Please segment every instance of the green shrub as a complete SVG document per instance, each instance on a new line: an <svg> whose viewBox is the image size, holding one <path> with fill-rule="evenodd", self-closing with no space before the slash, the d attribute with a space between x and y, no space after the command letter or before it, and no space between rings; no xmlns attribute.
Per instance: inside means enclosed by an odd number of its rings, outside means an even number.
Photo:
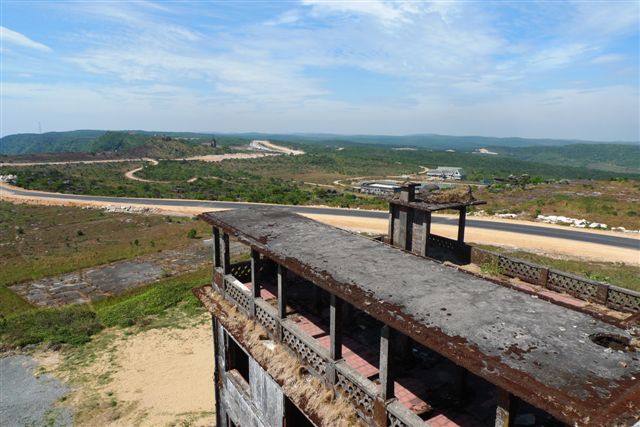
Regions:
<svg viewBox="0 0 640 427"><path fill-rule="evenodd" d="M192 229L189 230L187 234L187 237L191 239L195 239L197 236L197 230L192 228Z"/></svg>
<svg viewBox="0 0 640 427"><path fill-rule="evenodd" d="M206 277L207 273L202 271L166 280L143 292L135 295L124 295L115 299L96 304L96 312L100 321L106 326L132 326L147 317L161 315L166 309L184 302L188 312L194 311L198 304L190 289L200 286L208 282Z"/></svg>
<svg viewBox="0 0 640 427"><path fill-rule="evenodd" d="M77 305L60 308L38 309L8 317L0 329L0 334L6 344L13 346L21 346L46 342L55 344L62 343L78 345L89 341L91 336L100 331L102 327L94 311L87 305Z"/></svg>
<svg viewBox="0 0 640 427"><path fill-rule="evenodd" d="M492 257L485 262L481 263L479 266L482 272L486 274L497 275L502 275L504 272L502 268L500 267L499 262L497 257Z"/></svg>

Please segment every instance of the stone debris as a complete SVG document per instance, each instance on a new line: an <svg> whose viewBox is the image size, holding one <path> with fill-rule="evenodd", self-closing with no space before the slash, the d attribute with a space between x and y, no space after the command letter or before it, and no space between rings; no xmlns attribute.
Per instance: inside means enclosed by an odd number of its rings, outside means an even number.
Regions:
<svg viewBox="0 0 640 427"><path fill-rule="evenodd" d="M607 224L595 222L591 222L585 219L578 219L564 216L548 215L550 216L538 215L535 220L546 223L555 224L565 224L573 227L580 228L603 229L609 229ZM639 233L640 230L628 230L624 227L611 227L610 231L618 231L628 233Z"/></svg>
<svg viewBox="0 0 640 427"><path fill-rule="evenodd" d="M579 228L587 228L585 227L594 228L606 229L609 227L605 224L595 222L591 222L585 219L578 219L564 216L556 215L551 215L547 216L543 215L537 215L536 220L546 223L555 224L564 224Z"/></svg>
<svg viewBox="0 0 640 427"><path fill-rule="evenodd" d="M155 214L159 212L157 209L147 207L126 205L122 205L118 206L114 205L105 205L107 206L97 207L107 213L128 213ZM96 207L90 206L84 206L83 209L96 209Z"/></svg>
<svg viewBox="0 0 640 427"><path fill-rule="evenodd" d="M17 180L17 176L15 175L10 174L6 175L0 175L0 182L5 183L14 184Z"/></svg>

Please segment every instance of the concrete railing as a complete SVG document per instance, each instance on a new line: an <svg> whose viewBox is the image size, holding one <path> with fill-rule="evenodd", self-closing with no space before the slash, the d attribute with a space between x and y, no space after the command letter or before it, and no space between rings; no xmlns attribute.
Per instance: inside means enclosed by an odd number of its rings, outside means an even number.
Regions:
<svg viewBox="0 0 640 427"><path fill-rule="evenodd" d="M224 292L225 298L235 303L244 313L248 315L251 309L251 301L252 297L249 290L241 282L231 275L226 275L224 278Z"/></svg>
<svg viewBox="0 0 640 427"><path fill-rule="evenodd" d="M426 422L419 417L397 400L393 399L386 407L387 411L387 427L424 427Z"/></svg>
<svg viewBox="0 0 640 427"><path fill-rule="evenodd" d="M251 281L251 261L244 261L240 262L230 265L230 274L236 278L239 282L246 283Z"/></svg>
<svg viewBox="0 0 640 427"><path fill-rule="evenodd" d="M640 293L627 289L622 288L602 282L596 281L522 260L505 256L494 252L472 247L471 252L471 262L478 265L489 264L494 264L501 273L507 276L518 278L526 282L541 286L555 291L564 292L580 299L597 303L621 311L635 313L640 311Z"/></svg>
<svg viewBox="0 0 640 427"><path fill-rule="evenodd" d="M335 387L337 392L343 397L350 401L356 408L358 415L367 421L372 419L374 415L374 403L378 392L377 387L374 383L366 378L357 371L349 366L345 361L339 361L335 363Z"/></svg>
<svg viewBox="0 0 640 427"><path fill-rule="evenodd" d="M310 337L300 330L292 320L283 320L280 322L282 327L281 338L281 342L286 345L308 366L317 374L321 376L325 375L327 371L327 364L329 359L329 355L327 350L319 345L316 340Z"/></svg>
<svg viewBox="0 0 640 427"><path fill-rule="evenodd" d="M444 249L450 251L458 257L461 261L468 262L470 258L471 247L464 243L460 243L459 241L430 233L429 238L428 247L436 247Z"/></svg>

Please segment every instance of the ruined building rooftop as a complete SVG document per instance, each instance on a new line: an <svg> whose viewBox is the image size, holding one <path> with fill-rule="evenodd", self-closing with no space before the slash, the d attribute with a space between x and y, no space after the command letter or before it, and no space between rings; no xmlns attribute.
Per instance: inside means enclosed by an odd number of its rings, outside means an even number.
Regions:
<svg viewBox="0 0 640 427"><path fill-rule="evenodd" d="M640 409L640 357L633 351L621 351L598 345L612 336L624 341L632 338L628 332L583 313L567 309L367 238L317 222L282 209L252 208L202 214L201 218L258 250L295 273L313 282L377 319L446 357L477 375L563 420L627 422L635 417Z"/></svg>

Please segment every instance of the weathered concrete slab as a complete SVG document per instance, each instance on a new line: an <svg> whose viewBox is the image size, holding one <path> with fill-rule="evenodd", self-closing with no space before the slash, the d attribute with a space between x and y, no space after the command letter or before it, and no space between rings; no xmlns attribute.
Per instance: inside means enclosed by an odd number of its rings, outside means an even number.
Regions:
<svg viewBox="0 0 640 427"><path fill-rule="evenodd" d="M53 405L68 392L68 386L48 375L34 376L34 371L38 366L38 362L27 356L19 355L0 358L0 426L7 427L39 426L43 425L52 426L73 426L73 417L71 411L67 408Z"/></svg>
<svg viewBox="0 0 640 427"><path fill-rule="evenodd" d="M328 290L376 318L402 332L474 373L565 420L596 420L614 416L635 416L640 410L640 358L634 353L604 347L591 340L597 334L608 334L625 339L632 338L628 332L583 313L567 309L372 240L305 218L287 211L264 208L251 208L205 214L201 217L301 276Z"/></svg>
<svg viewBox="0 0 640 427"><path fill-rule="evenodd" d="M174 275L195 270L211 262L211 240L202 240L189 247L175 250L168 250L131 260L123 261L53 277L12 285L10 289L38 307L51 307L72 304L78 304L90 302L153 282L169 275ZM236 243L232 247L232 252L236 254L243 250L242 246Z"/></svg>

